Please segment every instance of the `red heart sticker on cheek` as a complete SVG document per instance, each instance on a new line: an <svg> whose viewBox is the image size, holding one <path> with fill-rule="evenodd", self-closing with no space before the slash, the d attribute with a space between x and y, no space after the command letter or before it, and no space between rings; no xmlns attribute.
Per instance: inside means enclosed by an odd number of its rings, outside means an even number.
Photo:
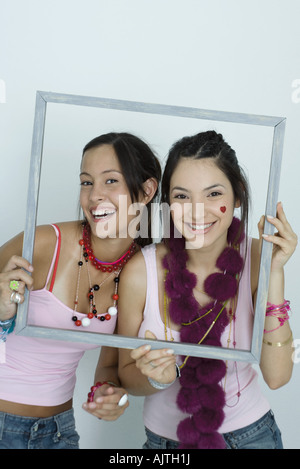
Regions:
<svg viewBox="0 0 300 469"><path fill-rule="evenodd" d="M226 212L226 206L221 206L223 207L220 207L221 212L224 213Z"/></svg>

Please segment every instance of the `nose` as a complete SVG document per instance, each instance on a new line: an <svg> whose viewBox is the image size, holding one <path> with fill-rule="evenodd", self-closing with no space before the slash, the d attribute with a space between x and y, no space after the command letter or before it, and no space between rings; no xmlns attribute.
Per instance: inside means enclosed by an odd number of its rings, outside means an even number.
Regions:
<svg viewBox="0 0 300 469"><path fill-rule="evenodd" d="M89 194L90 201L97 202L104 200L106 196L105 195L105 190L102 184L94 182L91 190Z"/></svg>
<svg viewBox="0 0 300 469"><path fill-rule="evenodd" d="M187 216L192 220L190 221L198 222L198 223L204 220L205 216L205 207L204 202L198 200L187 204L186 210L185 212Z"/></svg>

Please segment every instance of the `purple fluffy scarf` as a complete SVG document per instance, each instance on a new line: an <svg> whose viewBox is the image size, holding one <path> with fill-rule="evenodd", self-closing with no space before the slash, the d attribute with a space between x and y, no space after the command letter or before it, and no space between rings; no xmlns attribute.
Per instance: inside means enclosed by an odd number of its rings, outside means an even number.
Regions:
<svg viewBox="0 0 300 469"><path fill-rule="evenodd" d="M197 344L205 335L217 317L215 324L201 343L213 346L221 346L221 336L229 321L228 315L223 303L235 296L238 287L237 276L241 271L243 266L243 260L235 246L239 245L244 237L244 232L240 233L241 223L236 217L229 228L227 238L229 246L222 253L217 260L216 265L221 272L212 274L204 282L205 292L215 300L201 309L193 294L193 289L197 283L197 277L186 268L188 257L185 247L185 239L172 237L169 241L170 252L166 255L163 261L163 266L168 270L165 285L166 292L169 298L169 313L172 320L177 324L181 325L180 338L182 342L193 343ZM212 359L189 357L181 371L180 383L181 387L177 397L178 409L191 415L179 423L177 433L181 449L222 449L226 447L223 437L217 432L224 419L225 394L220 384L226 373L225 361Z"/></svg>

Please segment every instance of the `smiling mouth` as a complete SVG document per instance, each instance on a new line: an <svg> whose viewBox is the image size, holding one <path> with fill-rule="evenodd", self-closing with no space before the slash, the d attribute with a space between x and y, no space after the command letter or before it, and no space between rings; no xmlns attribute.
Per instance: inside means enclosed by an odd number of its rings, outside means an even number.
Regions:
<svg viewBox="0 0 300 469"><path fill-rule="evenodd" d="M112 209L105 209L101 210L92 210L91 212L93 219L98 221L103 220L115 214L116 212L116 210Z"/></svg>
<svg viewBox="0 0 300 469"><path fill-rule="evenodd" d="M212 223L206 224L194 224L188 223L189 228L193 231L204 231L210 228L214 223L213 221Z"/></svg>

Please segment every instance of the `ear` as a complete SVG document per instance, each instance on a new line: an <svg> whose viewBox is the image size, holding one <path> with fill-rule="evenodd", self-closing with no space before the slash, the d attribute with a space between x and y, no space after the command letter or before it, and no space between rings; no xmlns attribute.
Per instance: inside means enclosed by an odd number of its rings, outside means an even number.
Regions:
<svg viewBox="0 0 300 469"><path fill-rule="evenodd" d="M156 193L157 192L158 184L157 180L154 178L148 178L143 184L143 186L144 194L141 195L141 199L143 199L139 201L142 202L146 204L146 205L152 200Z"/></svg>
<svg viewBox="0 0 300 469"><path fill-rule="evenodd" d="M238 199L236 199L234 208L240 208L241 206L240 200Z"/></svg>

